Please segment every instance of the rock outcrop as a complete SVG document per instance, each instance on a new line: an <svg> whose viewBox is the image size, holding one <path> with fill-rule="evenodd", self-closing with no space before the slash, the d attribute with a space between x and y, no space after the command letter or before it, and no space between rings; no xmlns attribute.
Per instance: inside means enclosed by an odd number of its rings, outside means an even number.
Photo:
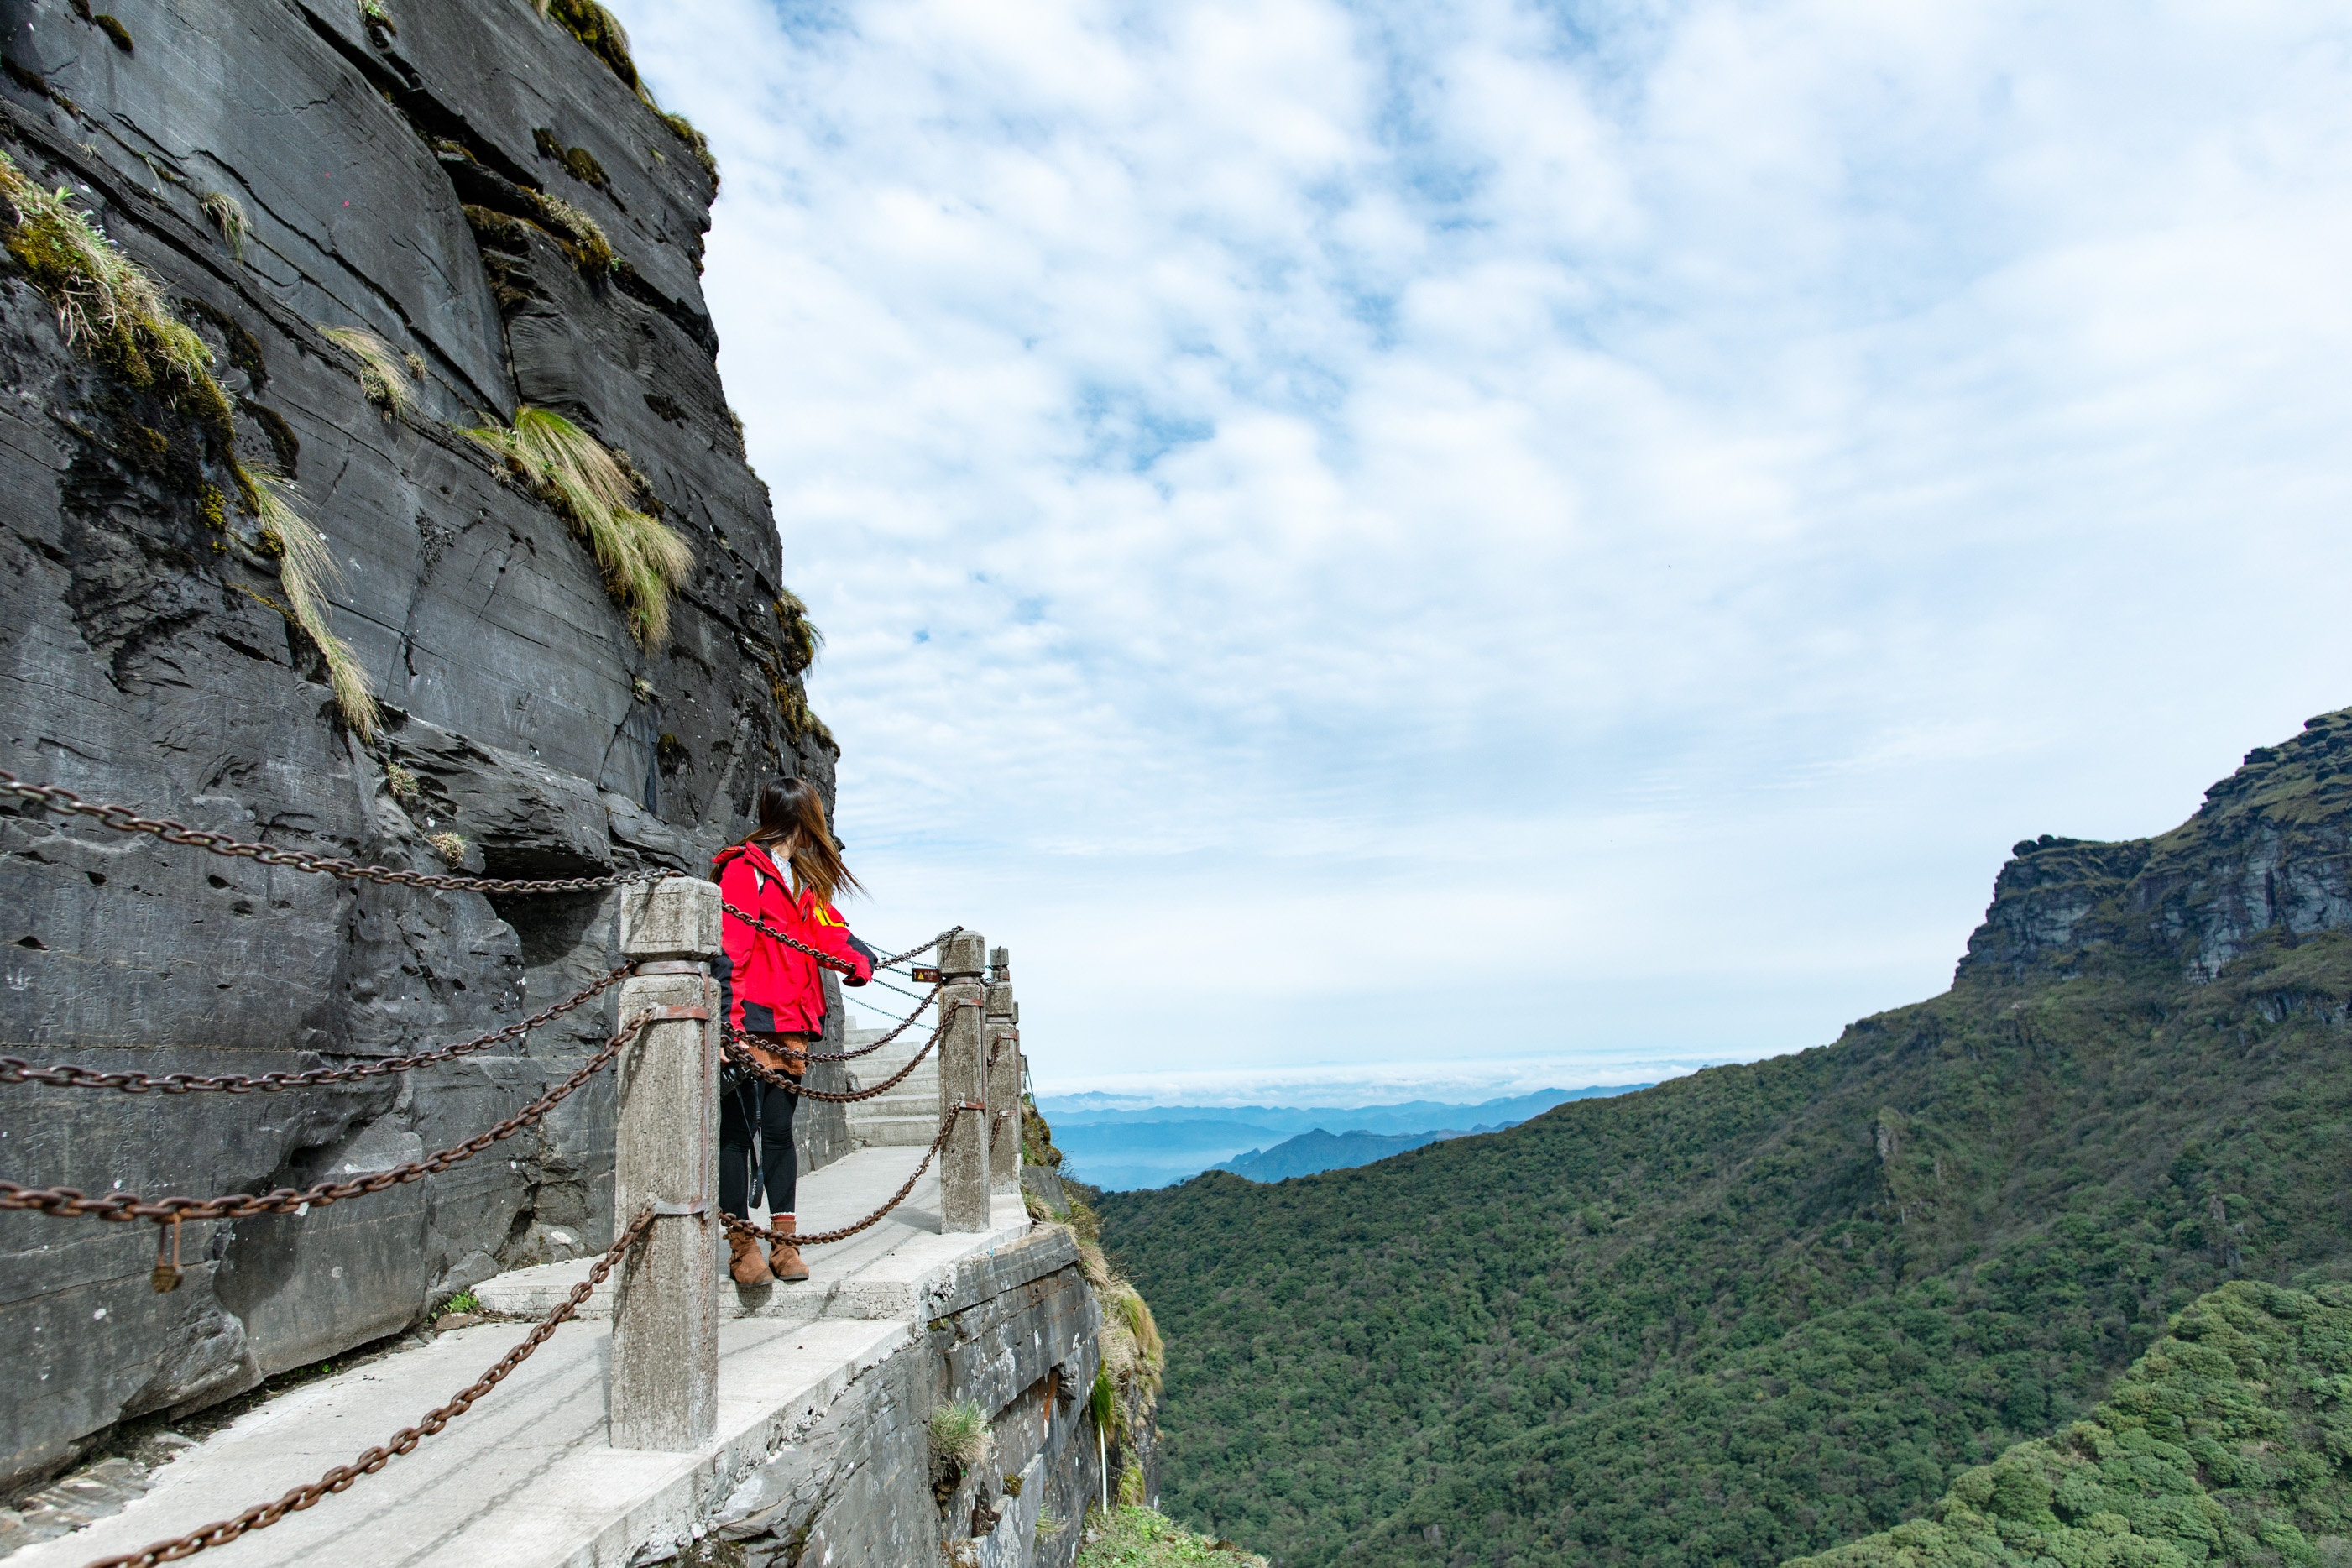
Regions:
<svg viewBox="0 0 2352 1568"><path fill-rule="evenodd" d="M83 0L0 3L0 144L29 191L58 192L160 284L163 305L210 352L209 394L110 345L104 321L77 320L19 203L0 280L0 768L239 837L394 866L537 877L697 865L743 827L758 782L783 771L831 784L835 751L800 686L814 641L785 584L772 515L721 388L697 273L716 176L692 132L638 92L624 46L583 0L171 0L96 16ZM292 1069L450 1043L520 1020L612 963L609 894L499 898L356 883L230 859L15 805L0 806L0 1049L42 1060L196 1072ZM413 1321L432 1299L509 1267L609 1240L612 1089L600 1081L530 1131L432 1180L300 1215L186 1227L187 1284L151 1292L152 1228L0 1215L0 1332L21 1356L0 1411L0 1482L44 1474L121 1418L205 1402ZM513 1044L415 1076L286 1094L150 1097L18 1086L0 1092L0 1174L28 1184L206 1195L386 1168L482 1131L572 1070L612 1026L608 1006L588 1005ZM526 408L553 410L601 443L697 561L657 646L638 638L628 595L539 481L463 433ZM338 699L327 646L300 626L288 538L268 518L282 494L321 531L333 575L324 628L381 709L373 723ZM836 1108L806 1107L803 1131L818 1158L846 1140Z"/></svg>
<svg viewBox="0 0 2352 1568"><path fill-rule="evenodd" d="M2201 808L2183 826L2154 838L2099 844L2047 836L2019 843L1997 879L1994 900L1958 966L1957 980L2007 984L2083 973L2086 965L2157 961L2195 982L2210 981L2231 961L2263 944L2352 926L2352 709L2308 720L2303 733L2279 746L2250 751L2239 771L2210 789Z"/></svg>

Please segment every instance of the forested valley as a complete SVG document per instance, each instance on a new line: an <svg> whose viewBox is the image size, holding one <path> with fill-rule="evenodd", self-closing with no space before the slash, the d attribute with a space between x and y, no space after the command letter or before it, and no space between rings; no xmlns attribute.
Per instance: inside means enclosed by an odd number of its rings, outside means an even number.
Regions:
<svg viewBox="0 0 2352 1568"><path fill-rule="evenodd" d="M1163 1501L1171 1514L1286 1564L1769 1564L1845 1546L1838 1563L2345 1561L2342 1503L2352 1447L2352 1359L2343 1333L2352 1206L2352 710L2249 757L2186 825L2155 838L2101 845L2046 837L2019 845L1948 993L1853 1024L1833 1046L1561 1107L1507 1132L1446 1141L1368 1166L1260 1186L1223 1173L1101 1199L1105 1244L1152 1303L1169 1344ZM2116 1382L2176 1324L2227 1323L2241 1351L2304 1314L2336 1326L2277 1354L2296 1380L2242 1430L2189 1399L2174 1430L2147 1418L2151 1387L2181 1388L2170 1369ZM2102 1442L2122 1468L2108 1492L2172 1500L2208 1523L2204 1545L2183 1544L2186 1515L2061 1506L2067 1466L2098 1468ZM1931 1530L1959 1520L1931 1547L1873 1532Z"/></svg>

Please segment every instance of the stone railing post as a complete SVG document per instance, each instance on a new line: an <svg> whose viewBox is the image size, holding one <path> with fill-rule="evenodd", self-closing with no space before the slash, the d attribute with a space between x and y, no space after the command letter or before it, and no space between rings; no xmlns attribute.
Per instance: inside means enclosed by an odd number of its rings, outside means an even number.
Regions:
<svg viewBox="0 0 2352 1568"><path fill-rule="evenodd" d="M992 983L988 985L984 1013L990 1134L988 1155L989 1183L991 1193L1018 1194L1021 1189L1022 1083L1018 1008L1011 981L1008 948L998 947L991 952Z"/></svg>
<svg viewBox="0 0 2352 1568"><path fill-rule="evenodd" d="M940 1001L947 1024L939 1048L940 1111L943 1118L967 1103L987 1104L983 1016L985 988L982 983L983 940L978 932L963 931L949 938L941 948L940 969L945 986ZM942 1232L977 1232L990 1229L991 1218L987 1115L985 1110L959 1114L939 1159Z"/></svg>
<svg viewBox="0 0 2352 1568"><path fill-rule="evenodd" d="M621 954L639 962L636 974L622 985L616 1015L622 1022L649 1012L658 1016L621 1056L616 1139L614 1224L625 1225L649 1205L660 1215L616 1275L608 1404L609 1439L614 1448L686 1452L711 1442L716 1433L719 1228L716 1208L719 987L710 972L720 943L719 889L705 879L677 877L622 890L619 921Z"/></svg>

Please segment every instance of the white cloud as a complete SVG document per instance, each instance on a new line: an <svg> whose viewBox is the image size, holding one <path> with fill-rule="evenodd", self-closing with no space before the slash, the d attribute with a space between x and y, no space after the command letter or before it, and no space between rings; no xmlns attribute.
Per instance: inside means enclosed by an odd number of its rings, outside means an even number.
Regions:
<svg viewBox="0 0 2352 1568"><path fill-rule="evenodd" d="M2340 16L2319 4L1508 5L864 0L805 14L741 0L629 0L619 7L656 89L707 130L727 173L706 277L730 388L776 500L788 574L830 637L812 692L845 746L841 820L885 937L967 920L1015 946L1037 1077L1049 1084L1173 1072L1394 1071L1472 1056L1592 1066L1762 1055L1830 1038L1845 1020L1940 988L2012 837L2044 830L2122 837L2170 826L2239 753L2347 699L2346 416L2352 414L2352 58Z"/></svg>

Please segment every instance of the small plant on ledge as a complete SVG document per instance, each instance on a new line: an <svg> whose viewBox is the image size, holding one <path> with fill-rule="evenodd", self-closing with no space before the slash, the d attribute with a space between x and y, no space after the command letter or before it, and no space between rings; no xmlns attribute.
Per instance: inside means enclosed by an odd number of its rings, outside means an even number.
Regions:
<svg viewBox="0 0 2352 1568"><path fill-rule="evenodd" d="M452 868L463 865L467 852L467 840L453 831L442 831L427 835L426 841Z"/></svg>
<svg viewBox="0 0 2352 1568"><path fill-rule="evenodd" d="M247 213L238 198L221 191L214 191L205 196L200 204L201 210L215 224L234 258L241 263L250 227Z"/></svg>
<svg viewBox="0 0 2352 1568"><path fill-rule="evenodd" d="M362 329L331 327L321 329L325 337L353 355L360 364L358 375L364 396L381 409L386 419L405 415L411 402L401 357L381 336Z"/></svg>
<svg viewBox="0 0 2352 1568"><path fill-rule="evenodd" d="M928 1420L929 1444L934 1456L961 1473L984 1461L993 1452L994 1441L986 1416L976 1402L965 1400L936 1407Z"/></svg>

